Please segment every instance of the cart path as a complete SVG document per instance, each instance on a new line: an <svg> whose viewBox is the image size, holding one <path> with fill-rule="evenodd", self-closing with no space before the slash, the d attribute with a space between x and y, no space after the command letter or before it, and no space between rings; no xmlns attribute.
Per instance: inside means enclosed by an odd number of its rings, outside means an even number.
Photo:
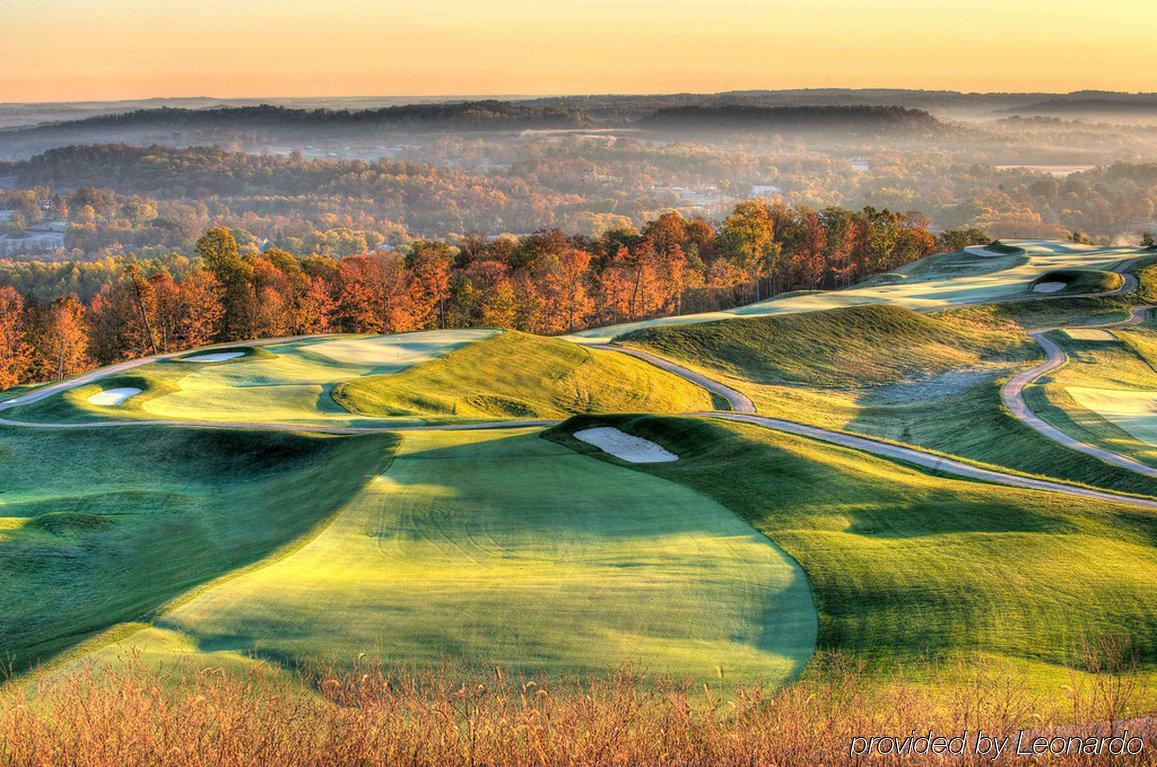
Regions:
<svg viewBox="0 0 1157 767"><path fill-rule="evenodd" d="M1030 332L1030 337L1046 352L1046 361L1009 379L1001 388L1001 397L1004 405L1014 417L1044 436L1068 448L1091 456L1107 463L1150 477L1157 478L1157 468L1078 440L1048 423L1029 408L1024 398L1024 388L1044 375L1060 367L1069 360L1060 346L1048 338L1046 334L1059 328L1047 328ZM1091 325L1081 327L1104 328L1123 327L1142 323L1147 312L1156 307L1149 305L1134 308L1129 319L1122 322Z"/></svg>

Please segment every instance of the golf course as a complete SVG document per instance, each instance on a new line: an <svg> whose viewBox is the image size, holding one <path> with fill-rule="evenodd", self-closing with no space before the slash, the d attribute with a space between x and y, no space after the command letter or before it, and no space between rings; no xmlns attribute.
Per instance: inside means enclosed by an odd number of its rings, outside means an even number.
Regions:
<svg viewBox="0 0 1157 767"><path fill-rule="evenodd" d="M382 336L324 335L247 341L127 361L77 377L0 394L0 639L10 687L131 656L152 667L225 670L291 680L301 668L459 669L607 678L627 666L709 687L709 695L821 678L833 653L857 660L871 680L926 679L983 659L1040 694L1062 699L1067 680L1096 672L1084 662L1089 645L1122 641L1148 690L1134 708L1152 711L1157 693L1157 259L1153 250L1012 240L935 255L845 290L800 292L723 312L668 317L551 337L491 328L431 330Z"/></svg>

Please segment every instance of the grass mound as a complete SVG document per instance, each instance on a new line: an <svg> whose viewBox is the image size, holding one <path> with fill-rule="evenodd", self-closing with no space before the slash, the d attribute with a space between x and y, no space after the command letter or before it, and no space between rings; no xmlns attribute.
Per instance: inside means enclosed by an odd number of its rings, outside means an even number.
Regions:
<svg viewBox="0 0 1157 767"><path fill-rule="evenodd" d="M896 306L870 305L820 312L732 320L692 325L645 328L619 337L616 342L702 366L723 370L733 375L759 384L802 383L818 386L850 386L892 382L915 374L927 374L976 363L994 356L1028 357L1034 353L1028 340L983 330L964 328Z"/></svg>
<svg viewBox="0 0 1157 767"><path fill-rule="evenodd" d="M1114 295L1110 296L1076 296L1051 299L1039 298L1013 302L989 304L956 308L938 312L935 316L947 322L971 328L993 330L1027 330L1065 325L1083 325L1123 321L1128 319L1134 304L1128 296Z"/></svg>
<svg viewBox="0 0 1157 767"><path fill-rule="evenodd" d="M161 361L159 364L175 364L183 366L204 365L217 365L262 359L272 359L276 356L260 346L244 346L214 347L193 350ZM199 360L194 358L211 355L240 355L223 359L215 359Z"/></svg>
<svg viewBox="0 0 1157 767"><path fill-rule="evenodd" d="M1063 679L1062 664L1079 661L1081 640L1131 636L1142 668L1151 673L1157 668L1157 619L1151 607L1157 595L1152 577L1157 559L1152 543L1157 531L1157 516L1125 507L1075 499L1058 500L1049 494L937 477L883 459L754 426L699 419L645 416L577 417L548 432L551 438L595 456L594 450L569 436L574 430L608 424L653 441L680 455L678 462L636 465L633 469L682 483L726 505L783 547L807 571L820 615L818 649L852 653L873 660L882 668L914 668L918 659L940 660L985 655L1014 660L1026 671L1036 663L1051 664Z"/></svg>
<svg viewBox="0 0 1157 767"><path fill-rule="evenodd" d="M1025 252L1023 248L1006 244L999 240L994 240L985 246L985 250L997 253L1009 255L1014 254L1021 254Z"/></svg>
<svg viewBox="0 0 1157 767"><path fill-rule="evenodd" d="M1119 289L1125 279L1119 274L1110 271L1086 269L1061 269L1045 272L1030 283L1029 290L1033 290L1036 286L1051 283L1063 283L1065 287L1052 293L1056 295L1094 293L1103 293Z"/></svg>
<svg viewBox="0 0 1157 767"><path fill-rule="evenodd" d="M710 394L685 380L640 361L612 352L589 349L567 341L508 331L396 374L353 379L334 387L333 398L353 413L376 416L412 415L461 418L551 418L586 412L686 412L712 408Z"/></svg>
<svg viewBox="0 0 1157 767"><path fill-rule="evenodd" d="M4 671L18 671L54 656L118 623L148 619L172 599L207 582L267 556L309 532L361 488L370 472L380 469L389 457L392 437L318 438L285 433L204 431L136 427L67 433L18 429L0 431L0 474L5 478L0 496L0 518L22 522L0 526L0 650L5 658Z"/></svg>

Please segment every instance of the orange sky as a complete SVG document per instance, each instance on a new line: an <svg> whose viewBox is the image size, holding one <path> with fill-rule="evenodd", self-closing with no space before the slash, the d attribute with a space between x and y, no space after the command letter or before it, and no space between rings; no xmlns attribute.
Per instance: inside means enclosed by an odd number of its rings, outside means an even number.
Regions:
<svg viewBox="0 0 1157 767"><path fill-rule="evenodd" d="M227 97L528 94L603 92L656 92L833 86L1065 91L1084 88L1157 91L1152 42L1157 38L1157 10L1151 0L890 0L487 0L279 0L200 0L0 0L0 101L92 100L173 96Z"/></svg>

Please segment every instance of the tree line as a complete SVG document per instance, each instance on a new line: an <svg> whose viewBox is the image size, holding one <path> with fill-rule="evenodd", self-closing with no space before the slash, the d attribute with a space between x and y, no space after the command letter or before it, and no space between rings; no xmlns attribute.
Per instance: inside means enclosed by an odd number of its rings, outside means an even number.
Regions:
<svg viewBox="0 0 1157 767"><path fill-rule="evenodd" d="M466 235L454 242L419 240L403 250L380 249L339 259L323 255L299 257L285 250L240 243L230 228L212 227L197 240L194 259L110 262L99 288L86 302L72 292L45 301L43 292L0 287L0 388L75 375L92 366L219 342L329 332L390 333L436 328L480 326L512 328L546 335L672 314L721 309L794 290L839 288L936 252L988 241L981 231L950 231L934 237L923 215L865 208L856 212L836 207L819 210L753 199L739 203L719 226L670 211L650 220L641 230L615 229L595 238L549 229L522 237Z"/></svg>

